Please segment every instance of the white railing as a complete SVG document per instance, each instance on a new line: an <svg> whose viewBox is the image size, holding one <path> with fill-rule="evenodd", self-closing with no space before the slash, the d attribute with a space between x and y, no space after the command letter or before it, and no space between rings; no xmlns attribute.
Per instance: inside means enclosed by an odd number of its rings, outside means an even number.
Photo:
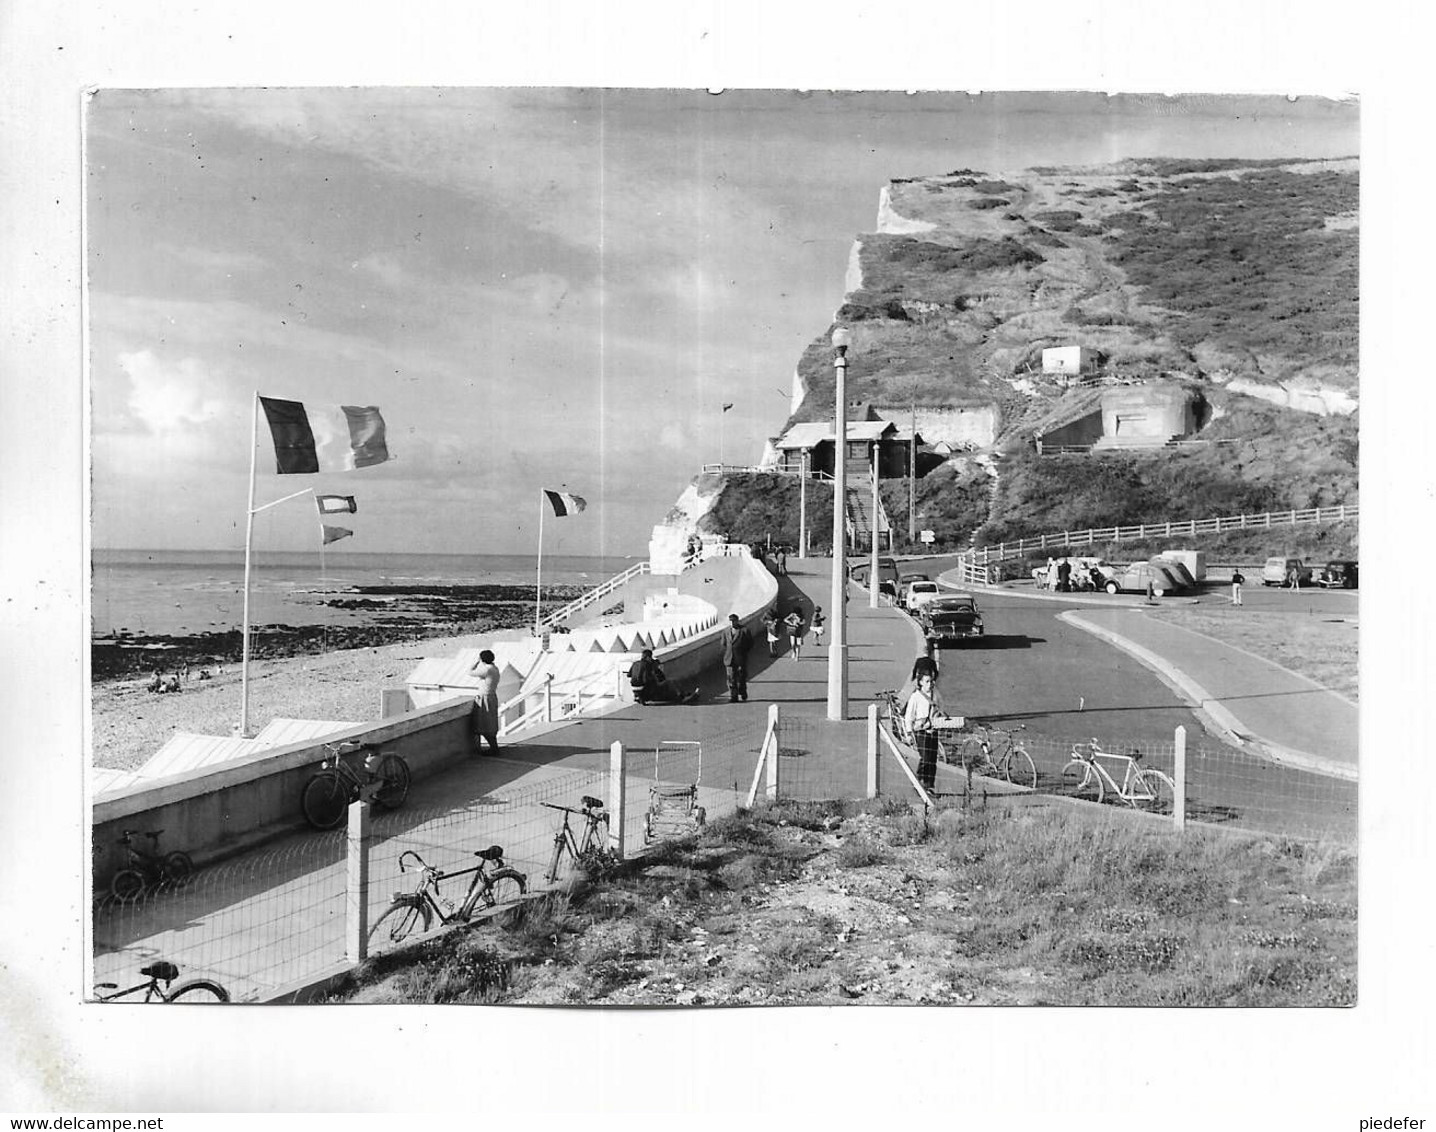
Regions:
<svg viewBox="0 0 1436 1132"><path fill-rule="evenodd" d="M631 567L563 606L543 616L540 621L541 627L551 628L571 615L597 603L635 577L650 571L650 562L646 559L636 563Z"/></svg>
<svg viewBox="0 0 1436 1132"><path fill-rule="evenodd" d="M969 550L963 553L963 560L976 564L985 564L1019 556L1031 550L1071 547L1150 538L1192 536L1240 529L1350 521L1359 518L1359 505L1341 505L1325 508L1314 508L1192 520L1059 532Z"/></svg>
<svg viewBox="0 0 1436 1132"><path fill-rule="evenodd" d="M702 474L763 474L784 475L797 477L803 475L802 468L783 465L757 466L744 466L713 463L707 463L702 466ZM829 482L834 479L830 473L818 470L812 470L808 472L808 478Z"/></svg>
<svg viewBox="0 0 1436 1132"><path fill-rule="evenodd" d="M595 703L622 699L624 668L617 664L611 671L597 673L578 687L557 697L553 690L553 674L548 675L542 689L533 689L515 696L499 707L500 735L506 736L530 726L555 722L581 714ZM523 708L524 713L510 720L505 717L515 708ZM531 700L537 701L533 707L528 706Z"/></svg>

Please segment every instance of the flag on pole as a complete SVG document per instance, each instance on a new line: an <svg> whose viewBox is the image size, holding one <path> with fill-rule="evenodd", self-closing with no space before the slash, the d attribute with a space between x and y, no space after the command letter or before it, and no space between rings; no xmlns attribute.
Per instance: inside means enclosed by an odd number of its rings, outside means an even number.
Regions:
<svg viewBox="0 0 1436 1132"><path fill-rule="evenodd" d="M564 492L558 492L543 488L543 493L548 499L556 517L563 517L583 511L586 506L586 501L581 497Z"/></svg>
<svg viewBox="0 0 1436 1132"><path fill-rule="evenodd" d="M277 474L296 474L351 470L383 463L389 459L385 436L385 425L377 406L341 406L308 412L303 403L262 397L260 401L269 424L275 447Z"/></svg>
<svg viewBox="0 0 1436 1132"><path fill-rule="evenodd" d="M353 535L353 531L349 529L335 526L322 525L323 535L323 545L327 545Z"/></svg>
<svg viewBox="0 0 1436 1132"><path fill-rule="evenodd" d="M722 411L726 412L733 407L733 403L724 403L722 406Z"/></svg>
<svg viewBox="0 0 1436 1132"><path fill-rule="evenodd" d="M357 505L355 497L351 496L331 495L315 495L319 514L352 513L357 513Z"/></svg>

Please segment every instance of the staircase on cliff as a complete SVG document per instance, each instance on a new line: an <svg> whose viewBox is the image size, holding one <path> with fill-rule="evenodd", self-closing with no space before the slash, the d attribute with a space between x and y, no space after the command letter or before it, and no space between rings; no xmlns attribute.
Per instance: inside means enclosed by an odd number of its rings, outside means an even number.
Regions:
<svg viewBox="0 0 1436 1132"><path fill-rule="evenodd" d="M872 485L870 478L866 487L849 487L846 492L846 511L849 534L854 546L865 546L870 544L875 521L879 536L886 534L891 538L891 526L880 497L877 501L877 510L874 518Z"/></svg>

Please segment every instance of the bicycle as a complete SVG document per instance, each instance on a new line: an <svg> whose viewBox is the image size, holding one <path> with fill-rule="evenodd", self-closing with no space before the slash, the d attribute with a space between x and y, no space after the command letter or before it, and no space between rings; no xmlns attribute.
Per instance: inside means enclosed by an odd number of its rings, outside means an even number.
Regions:
<svg viewBox="0 0 1436 1132"><path fill-rule="evenodd" d="M421 932L428 932L436 916L441 924L467 922L481 901L486 909L516 900L527 892L527 875L503 863L503 847L494 845L473 854L481 859L478 865L447 873L427 864L417 852L408 849L400 854L399 863L401 873L414 868L420 872L419 882L412 892L395 891L390 904L375 922L370 934L370 942L385 939L392 943L402 942L422 923ZM475 874L463 900L459 905L441 894L439 885L441 881L469 874Z"/></svg>
<svg viewBox="0 0 1436 1132"><path fill-rule="evenodd" d="M147 850L133 843L137 831L126 829L118 842L126 850L127 864L113 875L110 887L112 895L121 902L128 902L137 898L148 889L156 889L166 884L177 885L189 877L196 869L189 854L177 850L161 855L158 843L162 830L147 831L143 834L151 840L151 848Z"/></svg>
<svg viewBox="0 0 1436 1132"><path fill-rule="evenodd" d="M1075 797L1088 798L1100 804L1109 792L1131 807L1158 813L1172 813L1174 808L1175 785L1171 778L1155 768L1140 766L1141 752L1135 749L1129 754L1103 751L1095 738L1086 744L1074 744L1070 761L1062 768L1063 792ZM1120 785L1099 759L1124 765Z"/></svg>
<svg viewBox="0 0 1436 1132"><path fill-rule="evenodd" d="M402 757L353 741L324 745L329 754L318 771L307 780L301 795L301 807L307 821L317 829L333 829L341 823L350 804L360 799L371 800L382 809L393 810L402 805L407 796L411 778L408 765ZM343 756L364 751L363 771L356 770Z"/></svg>
<svg viewBox="0 0 1436 1132"><path fill-rule="evenodd" d="M1027 727L1023 723L1007 730L969 721L963 732L945 744L940 734L939 749L945 760L948 750L956 748L958 762L965 768L969 781L974 773L1000 778L1012 783L1035 790L1037 783L1037 772L1032 758L1016 735Z"/></svg>
<svg viewBox="0 0 1436 1132"><path fill-rule="evenodd" d="M120 990L117 983L103 982L94 985L96 999L101 1002L114 1001L143 991L144 995L141 1001L145 1003L203 1002L230 1003L229 993L222 985L210 979L198 978L185 980L171 991L169 987L179 975L179 968L172 962L159 960L141 969L141 974L148 977L148 981ZM164 990L159 986L162 981L165 985Z"/></svg>
<svg viewBox="0 0 1436 1132"><path fill-rule="evenodd" d="M558 879L560 863L566 852L579 867L602 866L615 860L616 856L608 846L609 816L601 800L585 795L581 800L581 810L546 802L541 804L549 808L562 811L564 816L554 838L554 847L550 865L544 879L551 884ZM581 816L585 823L581 838L576 838L569 822L569 815Z"/></svg>

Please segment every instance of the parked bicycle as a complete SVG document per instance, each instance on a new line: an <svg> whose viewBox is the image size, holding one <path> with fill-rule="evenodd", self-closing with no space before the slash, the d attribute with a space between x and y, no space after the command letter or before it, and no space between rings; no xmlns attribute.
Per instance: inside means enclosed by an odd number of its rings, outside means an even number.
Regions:
<svg viewBox="0 0 1436 1132"><path fill-rule="evenodd" d="M1026 728L1024 723L1007 730L969 721L966 728L950 737L940 734L939 745L941 755L964 766L970 781L973 774L1004 778L1007 782L1033 789L1037 786L1037 774L1034 762L1017 735Z"/></svg>
<svg viewBox="0 0 1436 1132"><path fill-rule="evenodd" d="M151 841L148 849L136 844L137 831L127 829L117 842L125 848L128 863L113 875L110 888L112 895L119 901L130 902L145 892L166 885L177 885L189 877L196 869L189 855L180 851L161 853L159 849L159 838L163 830L148 831L143 834Z"/></svg>
<svg viewBox="0 0 1436 1132"><path fill-rule="evenodd" d="M120 990L117 983L107 982L96 983L94 987L96 999L101 1002L110 1002L143 992L142 1002L226 1003L230 1001L229 993L220 983L204 978L188 979L169 989L179 974L179 968L172 962L159 960L141 969L140 973L148 977L148 981Z"/></svg>
<svg viewBox="0 0 1436 1132"><path fill-rule="evenodd" d="M382 809L395 810L406 800L411 778L409 768L402 756L381 752L375 747L352 741L324 745L329 754L318 771L306 783L301 794L301 806L306 820L317 829L333 829L343 821L348 806L359 799L371 800ZM357 770L345 757L363 751L362 767Z"/></svg>
<svg viewBox="0 0 1436 1132"><path fill-rule="evenodd" d="M412 892L394 892L391 903L375 922L370 934L370 943L386 940L392 943L403 942L416 928L427 933L435 919L442 924L468 921L480 903L487 909L516 900L527 892L526 875L504 863L502 846L494 845L473 854L481 859L478 865L447 873L427 864L417 852L407 849L399 857L400 873L417 870L419 874L418 884ZM440 882L471 873L473 877L463 901L457 905L440 891Z"/></svg>
<svg viewBox="0 0 1436 1132"><path fill-rule="evenodd" d="M550 885L558 879L561 862L566 853L573 863L582 867L601 866L616 861L616 856L609 847L609 816L601 800L585 795L581 800L581 810L546 802L541 804L549 808L561 811L564 815L555 834L553 853L545 879ZM570 814L584 819L582 835L576 838L569 821Z"/></svg>
<svg viewBox="0 0 1436 1132"><path fill-rule="evenodd" d="M1135 749L1129 754L1104 751L1095 738L1086 744L1074 744L1069 762L1063 767L1063 793L1101 803L1110 792L1128 806L1158 813L1172 813L1175 802L1175 784L1166 774L1154 768L1140 766L1141 752ZM1122 775L1120 784L1104 763L1121 765Z"/></svg>

